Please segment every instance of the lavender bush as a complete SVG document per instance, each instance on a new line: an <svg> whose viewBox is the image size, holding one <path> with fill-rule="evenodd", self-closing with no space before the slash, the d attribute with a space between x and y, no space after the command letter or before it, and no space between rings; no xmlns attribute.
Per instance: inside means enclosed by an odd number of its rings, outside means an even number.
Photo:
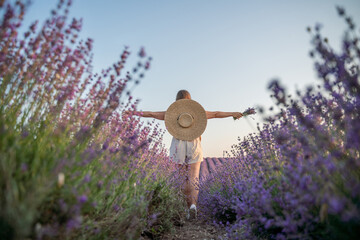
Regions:
<svg viewBox="0 0 360 240"><path fill-rule="evenodd" d="M227 227L228 235L231 239L357 239L360 234L360 115L360 80L359 75L360 57L359 34L352 20L341 7L337 7L338 14L348 23L344 36L341 52L337 53L332 49L327 38L321 36L321 25L316 25L314 29L307 28L312 38L313 50L309 53L315 62L315 68L322 82L316 87L309 87L304 91L297 91L297 97L290 97L282 85L278 80L273 80L269 85L279 113L266 116L267 123L256 134L252 134L233 147L232 153L236 159L225 164L211 178L201 182L202 191L199 198L202 216Z"/></svg>
<svg viewBox="0 0 360 240"><path fill-rule="evenodd" d="M0 1L1 12L3 16L0 23L0 208L0 239L49 238L122 238L131 239L138 238L142 232L155 237L165 231L170 230L174 222L182 219L180 212L185 204L180 195L176 183L175 167L169 162L161 143L162 133L154 123L145 124L130 115L124 114L124 109L136 110L137 102L132 99L129 89L138 84L150 66L151 58L147 57L143 48L139 53L139 61L134 72L124 72L125 66L130 50L125 48L118 61L97 75L92 72L92 39L79 40L78 34L81 28L81 20L73 19L69 21L68 13L72 2L60 0L50 17L41 27L36 21L23 36L19 36L19 29L29 4L21 1Z"/></svg>

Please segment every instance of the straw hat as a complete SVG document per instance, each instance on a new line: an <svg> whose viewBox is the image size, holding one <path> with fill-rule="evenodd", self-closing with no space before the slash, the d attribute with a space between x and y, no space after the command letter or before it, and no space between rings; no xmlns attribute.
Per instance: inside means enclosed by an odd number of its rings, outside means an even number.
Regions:
<svg viewBox="0 0 360 240"><path fill-rule="evenodd" d="M165 124L167 129L171 135L180 140L192 141L201 135L205 130L207 123L207 119L206 112L202 106L197 102L193 100L187 99L180 99L171 104L167 110L165 114Z"/></svg>

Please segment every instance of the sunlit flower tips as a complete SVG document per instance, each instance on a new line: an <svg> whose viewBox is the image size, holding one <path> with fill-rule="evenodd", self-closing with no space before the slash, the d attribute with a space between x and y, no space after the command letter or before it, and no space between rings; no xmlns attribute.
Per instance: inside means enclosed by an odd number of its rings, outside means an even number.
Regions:
<svg viewBox="0 0 360 240"><path fill-rule="evenodd" d="M146 62L145 65L145 67L144 67L146 70L150 68L150 62Z"/></svg>
<svg viewBox="0 0 360 240"><path fill-rule="evenodd" d="M58 182L57 182L59 187L62 187L64 185L65 181L65 177L64 173L60 172L58 175Z"/></svg>
<svg viewBox="0 0 360 240"><path fill-rule="evenodd" d="M338 13L340 16L344 16L345 14L345 9L343 7L337 6L336 8Z"/></svg>
<svg viewBox="0 0 360 240"><path fill-rule="evenodd" d="M315 25L315 31L318 32L320 31L323 26L322 24L318 23L316 24Z"/></svg>
<svg viewBox="0 0 360 240"><path fill-rule="evenodd" d="M146 53L143 47L142 47L139 52L139 56L143 58L144 57L146 56Z"/></svg>

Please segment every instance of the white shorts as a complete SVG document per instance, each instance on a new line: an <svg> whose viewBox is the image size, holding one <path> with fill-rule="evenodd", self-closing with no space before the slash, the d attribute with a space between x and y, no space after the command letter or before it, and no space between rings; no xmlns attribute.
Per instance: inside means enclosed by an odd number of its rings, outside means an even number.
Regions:
<svg viewBox="0 0 360 240"><path fill-rule="evenodd" d="M203 154L202 150L200 137L195 139L191 141L186 141L177 139L173 137L170 148L170 159L175 162L179 164L189 164L203 161Z"/></svg>

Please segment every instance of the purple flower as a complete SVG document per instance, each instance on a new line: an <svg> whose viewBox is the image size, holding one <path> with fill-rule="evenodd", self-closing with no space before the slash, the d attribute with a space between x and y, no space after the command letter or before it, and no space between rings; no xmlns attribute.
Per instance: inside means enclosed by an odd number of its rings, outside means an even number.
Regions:
<svg viewBox="0 0 360 240"><path fill-rule="evenodd" d="M106 140L103 145L102 149L105 150L108 148L109 144L108 140L107 142Z"/></svg>
<svg viewBox="0 0 360 240"><path fill-rule="evenodd" d="M98 181L97 186L99 188L101 188L103 185L103 181L99 180L101 181Z"/></svg>
<svg viewBox="0 0 360 240"><path fill-rule="evenodd" d="M61 210L63 211L61 212L67 212L68 208L68 206L64 200L63 199L59 199L58 202L59 205Z"/></svg>
<svg viewBox="0 0 360 240"><path fill-rule="evenodd" d="M82 204L86 202L87 202L88 198L86 195L80 195L82 196L78 197L78 202Z"/></svg>
<svg viewBox="0 0 360 240"><path fill-rule="evenodd" d="M23 138L26 138L29 134L29 132L25 130L23 130L22 135Z"/></svg>
<svg viewBox="0 0 360 240"><path fill-rule="evenodd" d="M270 220L267 220L264 226L266 230L267 229L270 228L272 225L274 220L272 219L268 219Z"/></svg>
<svg viewBox="0 0 360 240"><path fill-rule="evenodd" d="M92 177L88 174L86 174L83 180L85 182L83 183L87 183L90 182L91 178Z"/></svg>
<svg viewBox="0 0 360 240"><path fill-rule="evenodd" d="M143 47L140 49L139 56L142 58L146 56L145 49Z"/></svg>
<svg viewBox="0 0 360 240"><path fill-rule="evenodd" d="M117 212L121 209L120 208L116 203L113 207L114 211Z"/></svg>
<svg viewBox="0 0 360 240"><path fill-rule="evenodd" d="M335 197L331 197L329 200L329 213L337 214L341 212L344 208L344 201L342 199Z"/></svg>
<svg viewBox="0 0 360 240"><path fill-rule="evenodd" d="M82 222L82 218L81 216L77 216L73 218L68 221L66 225L66 228L68 232L74 230L72 229L76 229L80 227Z"/></svg>
<svg viewBox="0 0 360 240"><path fill-rule="evenodd" d="M28 164L26 163L22 163L21 166L22 167L20 167L22 172L26 172L28 169Z"/></svg>

